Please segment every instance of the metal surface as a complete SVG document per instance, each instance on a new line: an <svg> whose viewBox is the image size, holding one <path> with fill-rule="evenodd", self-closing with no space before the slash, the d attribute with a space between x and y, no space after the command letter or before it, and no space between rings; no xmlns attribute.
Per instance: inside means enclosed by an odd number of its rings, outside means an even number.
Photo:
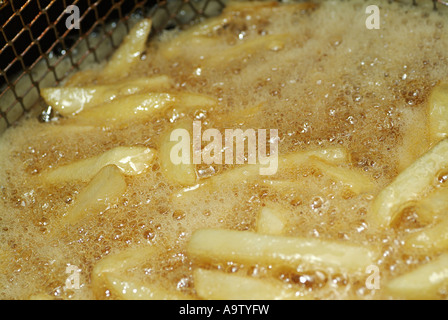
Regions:
<svg viewBox="0 0 448 320"><path fill-rule="evenodd" d="M224 7L226 0L81 0L0 0L0 134L40 102L40 87L57 85L71 73L92 62L98 62L110 55L118 45L129 28L133 17L146 16L153 18L154 33L175 26L181 26L197 18L215 15ZM73 4L79 9L79 28L68 28L67 23L74 11L66 10ZM435 8L445 5L446 1L433 0ZM410 4L417 6L420 1L406 0ZM51 110L42 115L48 116Z"/></svg>

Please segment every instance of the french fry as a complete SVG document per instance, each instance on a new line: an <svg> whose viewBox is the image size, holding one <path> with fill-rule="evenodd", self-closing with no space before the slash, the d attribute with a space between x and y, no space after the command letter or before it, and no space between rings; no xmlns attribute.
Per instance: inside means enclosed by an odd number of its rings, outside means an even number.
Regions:
<svg viewBox="0 0 448 320"><path fill-rule="evenodd" d="M221 272L222 271L208 270L199 268L194 271L193 276L195 289L199 297L203 299L216 300L276 300L299 299L307 299L307 296L301 296L286 285L281 283L280 281L254 278L249 276L243 276Z"/></svg>
<svg viewBox="0 0 448 320"><path fill-rule="evenodd" d="M62 224L74 225L78 223L89 216L103 212L110 208L110 206L118 202L119 198L123 195L126 190L127 185L123 174L115 165L109 165L102 168L99 172L89 183L84 189L82 189L74 201L74 204L69 207L68 210L62 218Z"/></svg>
<svg viewBox="0 0 448 320"><path fill-rule="evenodd" d="M161 42L158 51L164 58L169 59L182 55L187 48L196 47L211 47L214 43L219 44L219 38L213 36L216 36L216 32L228 23L229 21L227 17L218 16L218 17L209 18L203 22L195 25L178 33L174 38L164 42Z"/></svg>
<svg viewBox="0 0 448 320"><path fill-rule="evenodd" d="M274 51L278 51L284 47L286 43L292 36L291 34L272 34L246 41L240 44L231 47L223 51L220 55L216 55L209 58L205 63L205 67L210 67L223 66L231 64L236 60L240 60L246 56L256 54L257 52L270 50Z"/></svg>
<svg viewBox="0 0 448 320"><path fill-rule="evenodd" d="M216 36L216 32L221 29L230 22L230 17L226 15L221 15L209 18L184 30L182 30L174 40L176 41L181 40L181 43L186 43L196 37Z"/></svg>
<svg viewBox="0 0 448 320"><path fill-rule="evenodd" d="M298 192L300 191L307 186L303 181L291 180L278 180L264 179L262 180L257 182L259 186L261 186L267 189L272 190L281 194L286 194L289 192Z"/></svg>
<svg viewBox="0 0 448 320"><path fill-rule="evenodd" d="M44 181L51 183L60 183L68 181L88 181L104 167L111 164L116 165L126 176L134 176L143 173L151 164L155 156L155 152L153 149L144 147L116 147L97 156L81 160L46 171L40 174Z"/></svg>
<svg viewBox="0 0 448 320"><path fill-rule="evenodd" d="M446 286L448 282L448 254L443 254L430 262L418 267L414 270L391 280L386 286L386 292L391 295L402 299L408 299L412 300L417 299L435 299L439 298L439 290Z"/></svg>
<svg viewBox="0 0 448 320"><path fill-rule="evenodd" d="M158 286L151 286L135 279L131 277L115 273L105 273L103 277L107 288L115 298L122 300L186 300L191 298L177 291L177 289L169 291Z"/></svg>
<svg viewBox="0 0 448 320"><path fill-rule="evenodd" d="M256 229L257 232L263 234L275 235L279 235L283 233L285 228L286 223L284 218L286 214L285 210L277 205L272 204L268 204L260 210L257 220Z"/></svg>
<svg viewBox="0 0 448 320"><path fill-rule="evenodd" d="M124 38L118 49L114 53L104 67L97 67L93 69L87 69L76 72L64 85L65 88L84 86L92 83L92 80L96 80L100 84L107 84L116 83L121 79L127 76L132 67L140 60L141 55L144 51L146 47L146 42L152 27L152 20L148 19L142 19L133 26L129 32Z"/></svg>
<svg viewBox="0 0 448 320"><path fill-rule="evenodd" d="M262 103L252 107L246 108L240 111L236 112L235 111L227 113L223 115L218 116L218 120L228 126L235 126L235 124L239 124L240 125L253 121L260 112L262 107Z"/></svg>
<svg viewBox="0 0 448 320"><path fill-rule="evenodd" d="M196 50L200 50L202 48L209 48L220 44L219 38L215 38L203 36L192 36L188 37L185 35L181 36L180 36L165 42L160 43L158 51L164 59L172 59L190 54ZM181 34L184 32L182 30Z"/></svg>
<svg viewBox="0 0 448 320"><path fill-rule="evenodd" d="M162 136L159 145L159 156L161 171L165 178L172 183L178 184L182 186L186 186L195 185L197 178L196 171L191 156L192 152L190 143L190 159L188 159L187 163L183 163L175 164L171 155L173 148L177 143L177 141L171 141L171 137L172 133L176 133L177 130L183 130L183 132L188 132L188 136L191 137L192 127L191 122L180 122L173 127L167 130ZM176 137L172 138L176 140Z"/></svg>
<svg viewBox="0 0 448 320"><path fill-rule="evenodd" d="M448 210L448 188L441 187L434 190L424 198L418 201L415 205L417 215L420 222L425 224L429 224L433 222L441 217L447 216Z"/></svg>
<svg viewBox="0 0 448 320"><path fill-rule="evenodd" d="M352 168L343 167L334 165L326 162L316 158L311 160L306 164L318 169L325 175L330 177L330 178L347 186L354 192L358 194L370 192L375 189L375 185L371 179L366 175L359 172Z"/></svg>
<svg viewBox="0 0 448 320"><path fill-rule="evenodd" d="M200 23L192 26L187 29L183 30L179 34L174 40L176 41L182 39L182 43L187 43L195 37L204 36L214 36L218 30L222 29L225 26L233 22L234 16L242 11L256 11L262 9L280 9L284 8L286 10L293 8L300 9L307 9L315 7L315 5L310 3L290 4L280 4L275 1L270 2L266 1L260 2L252 1L254 2L229 2L223 10L222 14L216 17L211 17ZM265 12L269 14L269 11Z"/></svg>
<svg viewBox="0 0 448 320"><path fill-rule="evenodd" d="M448 139L444 139L402 172L386 187L380 192L374 200L369 215L369 219L372 224L385 228L391 225L399 215L404 206L411 201L418 200L425 191L433 185L439 171L448 166Z"/></svg>
<svg viewBox="0 0 448 320"><path fill-rule="evenodd" d="M114 53L104 68L101 72L101 77L106 79L111 78L122 77L128 73L133 65L140 60L140 57L146 46L146 42L151 30L152 22L150 19L142 19L134 25L119 47Z"/></svg>
<svg viewBox="0 0 448 320"><path fill-rule="evenodd" d="M216 175L199 182L197 185L183 189L173 195L173 199L178 199L184 196L196 194L203 192L203 190L210 189L226 185L233 185L237 181L243 183L249 182L260 176L260 168L264 168L264 165L258 163L256 164L249 164L229 170L221 174ZM332 148L295 152L278 158L278 170L285 170L298 167L308 161L313 157L321 159L335 164L344 163L350 161L350 157L346 149L334 147L336 148Z"/></svg>
<svg viewBox="0 0 448 320"><path fill-rule="evenodd" d="M416 249L420 250L426 254L434 254L446 250L448 247L448 219L446 216L443 220L432 225L424 228L407 236L404 241L404 247L408 249Z"/></svg>
<svg viewBox="0 0 448 320"><path fill-rule="evenodd" d="M93 69L85 69L78 71L71 76L65 82L63 86L66 87L80 87L85 86L90 84L99 77L101 73L101 69L97 66Z"/></svg>
<svg viewBox="0 0 448 320"><path fill-rule="evenodd" d="M217 38L218 32L225 27L236 23L236 17L241 17L242 14L258 14L262 13L266 15L272 14L272 11L285 10L305 10L314 8L316 5L311 3L281 4L274 2L270 2L266 1L260 2L257 1L253 2L240 2L228 3L224 9L221 15L207 19L200 23L183 30L173 39L161 44L160 51L164 57L168 59L181 54L185 48L193 46L211 46L215 43L218 44L219 38ZM251 50L253 54L257 48L261 43L254 42L237 49L232 49L228 52L229 56L235 57L235 54L239 54L244 53L244 50ZM283 46L284 41L275 41L270 45L266 42L267 38L260 41L266 43L268 48L279 48ZM216 59L212 58L212 64L216 64L225 60L220 58Z"/></svg>
<svg viewBox="0 0 448 320"><path fill-rule="evenodd" d="M214 45L220 44L219 39L217 36L220 30L224 29L225 27L236 23L235 18L240 17L245 14L258 14L262 13L266 15L272 14L272 11L285 10L306 10L316 7L311 3L285 4L280 4L277 2L267 2L237 2L227 4L221 15L206 20L187 29L183 30L175 38L161 44L159 49L163 56L168 59L178 56L185 52L185 48L198 47L209 47ZM284 46L284 42L281 35L269 39L269 37L260 41L248 42L241 47L229 49L227 55L233 59L247 52L255 53L259 49L265 48L278 50ZM225 58L217 58L211 57L211 64L216 65L225 61Z"/></svg>
<svg viewBox="0 0 448 320"><path fill-rule="evenodd" d="M146 47L146 42L152 27L152 20L148 19L142 19L133 26L129 32L124 38L118 49L114 53L104 67L98 66L92 69L87 69L79 71L72 75L64 85L64 87L75 87L84 86L88 84L92 84L93 80L100 84L105 84L116 83L128 75L133 65L135 65L139 60Z"/></svg>
<svg viewBox="0 0 448 320"><path fill-rule="evenodd" d="M168 59L181 55L185 48L191 48L191 46L203 47L212 46L214 43L219 44L218 31L223 29L227 25L234 23L235 12L240 10L235 6L233 10L226 12L224 10L222 14L216 17L209 18L198 24L192 26L187 29L183 30L174 38L169 41L162 43L159 49L163 56ZM251 8L256 6L255 4L253 5L246 6L243 8ZM268 6L275 6L275 4L273 3ZM262 5L266 7L266 4Z"/></svg>
<svg viewBox="0 0 448 320"><path fill-rule="evenodd" d="M325 175L337 182L342 184L348 187L357 194L359 194L373 191L375 187L374 182L367 176L349 167L339 166L317 158L310 157L310 158L304 165L320 170ZM283 192L292 191L297 191L305 187L303 182L291 180L272 180L266 179L259 182L262 186Z"/></svg>
<svg viewBox="0 0 448 320"><path fill-rule="evenodd" d="M124 274L128 269L134 268L143 264L152 258L156 251L154 247L149 245L145 246L135 247L123 250L117 253L110 254L96 263L92 271L91 279L93 291L96 296L101 296L105 289L105 285L107 284L107 279L105 279L105 275L110 274Z"/></svg>
<svg viewBox="0 0 448 320"><path fill-rule="evenodd" d="M316 239L279 236L257 234L253 232L216 229L200 229L193 233L187 246L187 253L191 259L209 263L224 263L229 261L251 265L252 264L287 267L295 269L304 264L314 267L321 268L325 267L334 270L353 272L363 271L368 266L373 264L378 255L377 249L365 246L352 244L342 242Z"/></svg>
<svg viewBox="0 0 448 320"><path fill-rule="evenodd" d="M351 161L350 155L345 148L337 147L330 147L328 148L311 150L299 152L295 152L279 157L279 169L294 168L304 164L311 159L315 158L326 161L333 164L345 164Z"/></svg>
<svg viewBox="0 0 448 320"><path fill-rule="evenodd" d="M437 142L444 138L448 137L448 82L443 82L434 87L429 98L428 103L429 123L430 131L430 135L433 142Z"/></svg>
<svg viewBox="0 0 448 320"><path fill-rule="evenodd" d="M99 261L95 266L92 272L92 286L94 294L97 298L101 298L105 290L108 290L117 298L125 300L163 300L186 299L190 299L190 297L175 290L171 291L166 290L159 287L152 287L130 276L126 275L126 271L140 266L151 259L156 253L154 246L142 246L140 247L126 249L108 256Z"/></svg>
<svg viewBox="0 0 448 320"><path fill-rule="evenodd" d="M162 111L172 108L174 108L180 112L186 112L193 109L206 108L213 108L217 103L215 99L204 95L189 93L142 93L116 99L108 103L97 106L81 113L73 120L77 122L106 126L125 125L133 121L143 121L151 119Z"/></svg>
<svg viewBox="0 0 448 320"><path fill-rule="evenodd" d="M156 252L156 248L151 245L143 245L141 246L128 248L115 253L110 254L96 263L92 272L92 281L94 282L100 278L106 273L124 273L128 270L134 268L143 264L148 261L153 257Z"/></svg>
<svg viewBox="0 0 448 320"><path fill-rule="evenodd" d="M164 89L168 89L172 87L172 81L168 76L163 75L150 78L139 78L118 83L80 87L66 87L46 88L41 90L41 94L47 104L53 107L57 112L63 116L71 116L94 106L109 102L120 97L139 93Z"/></svg>

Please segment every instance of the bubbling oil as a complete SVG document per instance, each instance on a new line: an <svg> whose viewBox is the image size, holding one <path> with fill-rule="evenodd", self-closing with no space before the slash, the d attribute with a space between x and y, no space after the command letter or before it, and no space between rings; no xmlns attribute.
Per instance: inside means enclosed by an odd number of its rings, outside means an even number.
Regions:
<svg viewBox="0 0 448 320"><path fill-rule="evenodd" d="M212 227L254 231L258 211L269 202L280 204L288 211L286 235L341 240L374 245L384 250L378 266L384 279L405 271L428 258L423 256L401 253L401 238L406 232L405 224L383 231L373 229L366 221L369 206L375 194L354 194L338 181L332 181L321 172L306 167L279 173L277 179L297 180L297 187L284 190L271 190L256 180L250 183L235 182L218 190L210 190L179 203L173 203L169 196L180 189L167 181L160 169L159 158L143 175L126 178L127 191L116 205L78 226L56 230L57 221L85 184L72 182L54 186L41 185L36 177L44 170L99 154L116 146L135 145L156 148L159 137L179 115L132 123L121 129L91 128L87 130L61 127L65 120L43 124L34 119L25 119L0 137L0 254L0 299L26 299L35 294L46 294L59 299L113 298L107 291L101 296L94 296L91 289L90 275L95 264L102 258L126 248L149 243L159 250L145 265L134 270L134 276L150 284L195 295L192 271L199 266L247 275L268 276L292 285L300 292L311 292L318 298L384 298L380 289L374 292L365 289L361 278L348 274L336 274L323 270L274 270L269 266L246 266L230 262L220 265L199 265L186 255L186 243L194 230ZM269 13L235 13L234 22L218 31L220 42L179 47L175 55L167 57L162 48L177 37L178 31L166 31L150 42L144 59L132 71L132 77L168 74L174 79L176 90L202 93L216 97L220 103L213 110L199 110L179 117L202 121L203 128L279 129L279 155L308 149L341 146L349 151L353 166L375 180L377 192L427 149L426 102L431 88L448 74L448 37L446 18L442 12L381 1L381 27L377 30L366 29L365 1L323 1L313 10L282 10ZM217 64L209 63L228 49L250 40L273 34L287 34L287 42L269 49L241 54ZM80 289L66 290L65 283L69 264L80 268ZM227 166L201 166L197 169L206 177L231 169ZM244 112L256 107L254 112Z"/></svg>

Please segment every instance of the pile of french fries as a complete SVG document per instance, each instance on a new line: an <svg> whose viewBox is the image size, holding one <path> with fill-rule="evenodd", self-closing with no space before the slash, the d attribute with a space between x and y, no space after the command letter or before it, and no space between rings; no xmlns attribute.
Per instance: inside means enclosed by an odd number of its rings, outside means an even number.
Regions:
<svg viewBox="0 0 448 320"><path fill-rule="evenodd" d="M80 132L96 127L119 128L133 122L151 119L174 107L179 110L194 110L200 108L213 108L216 104L216 100L208 96L184 92L175 92L171 78L165 75L145 78L134 78L127 76L131 69L138 61L145 48L152 24L151 19L144 19L135 24L120 46L102 70L95 72L96 85L82 85L90 82L93 76L92 70L78 71L64 86L42 89L42 97L58 114L66 119L63 127ZM98 155L59 166L42 172L39 177L45 184L61 184L74 181L87 182L85 188L81 190L72 204L62 218L65 224L75 225L81 222L94 212L102 213L116 203L126 190L126 178L142 174L150 167L157 156L164 158L164 167L169 161L169 156L166 152L169 143L164 137L159 156L155 149L139 146L121 146L106 151ZM168 177L189 184L194 183L196 174L191 168L178 168L168 164L164 171Z"/></svg>
<svg viewBox="0 0 448 320"><path fill-rule="evenodd" d="M387 284L386 289L390 294L403 298L414 299L435 299L448 282L448 269L446 252L448 248L448 220L446 214L448 190L438 179L448 170L448 87L446 82L440 82L433 88L427 103L429 123L429 137L431 145L427 152L399 174L390 184L379 193L373 203L370 214L370 221L372 225L385 229L392 227L402 215L405 208L411 206L415 208L421 228L413 230L405 237L402 250L406 253L412 252L432 258L429 262L418 267L413 271L401 275L393 279Z"/></svg>
<svg viewBox="0 0 448 320"><path fill-rule="evenodd" d="M428 102L429 125L432 145L428 152L403 171L385 188L378 192L376 183L352 166L349 153L343 148L334 148L303 151L281 156L279 160L279 171L302 167L312 167L331 179L348 187L355 194L376 194L368 216L370 225L381 230L393 227L406 207L411 204L415 206L423 227L412 231L404 241L403 250L417 251L431 256L431 260L410 272L388 280L385 289L392 296L403 298L433 298L448 280L448 218L446 214L448 190L435 185L438 175L448 167L448 84L442 83L435 87ZM62 87L42 89L42 96L59 114L68 120L66 125L85 126L122 127L134 121L143 121L161 116L165 111L175 107L190 110L216 107L217 101L212 97L173 90L173 81L167 76L134 79L126 76L145 48L146 40L151 30L151 20L145 19L136 24L114 55L96 77L97 85L82 85L93 74L89 71L81 71ZM223 185L247 183L259 180L259 165L245 165L199 180L194 164L173 164L169 156L173 145L169 133L178 128L191 130L191 122L178 121L163 134L157 150L139 146L117 147L94 157L59 166L41 173L40 177L44 183L57 184L80 180L86 183L62 217L61 224L69 226L78 225L90 217L105 212L118 201L126 191L128 179L144 173L158 156L165 179L180 187L172 196L172 201L184 201L186 197L199 197L204 191L217 190ZM286 235L285 230L288 223L288 211L273 203L267 203L259 213L255 231L241 231L218 229L199 229L191 235L186 249L188 257L199 265L217 265L232 262L247 265L263 265L295 270L304 265L311 269L363 274L368 266L375 265L381 256L380 249L364 244L354 244L347 241L292 237ZM176 289L168 290L149 285L135 278L127 271L151 259L157 250L150 245L112 254L99 262L92 271L91 282L95 295L99 297L107 289L118 299L295 299L313 298L278 280L233 274L214 268L195 267L192 276L197 297L187 296ZM282 6L270 2L250 5L243 3L229 5L221 16L189 29L160 49L168 56L173 55L188 43L200 45L209 40L209 36L231 21L233 12L240 10L282 10ZM211 65L226 63L236 56L259 50L280 50L287 40L286 35L275 35L244 43L207 62ZM294 180L273 179L260 182L266 187L274 189L287 188L296 184ZM293 4L306 9L310 4ZM117 75L123 75L123 81Z"/></svg>

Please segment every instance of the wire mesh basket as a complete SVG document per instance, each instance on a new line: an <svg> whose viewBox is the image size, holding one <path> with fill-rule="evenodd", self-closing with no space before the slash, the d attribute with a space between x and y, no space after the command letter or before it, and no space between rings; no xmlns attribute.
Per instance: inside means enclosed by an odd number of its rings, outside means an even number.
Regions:
<svg viewBox="0 0 448 320"><path fill-rule="evenodd" d="M99 62L108 57L119 44L135 19L142 16L151 17L153 21L153 29L152 34L156 34L162 30L186 25L194 20L219 14L227 0L78 0L0 0L0 134L25 114L31 114L40 108L33 108L40 100L40 88L56 85L64 80L70 74L93 62ZM71 15L76 13L79 15L78 24L71 27L67 25ZM437 3L446 4L440 0L434 0L434 9L437 9ZM79 11L75 13L73 6ZM412 1L405 0L409 5ZM417 5L416 0L411 3Z"/></svg>

